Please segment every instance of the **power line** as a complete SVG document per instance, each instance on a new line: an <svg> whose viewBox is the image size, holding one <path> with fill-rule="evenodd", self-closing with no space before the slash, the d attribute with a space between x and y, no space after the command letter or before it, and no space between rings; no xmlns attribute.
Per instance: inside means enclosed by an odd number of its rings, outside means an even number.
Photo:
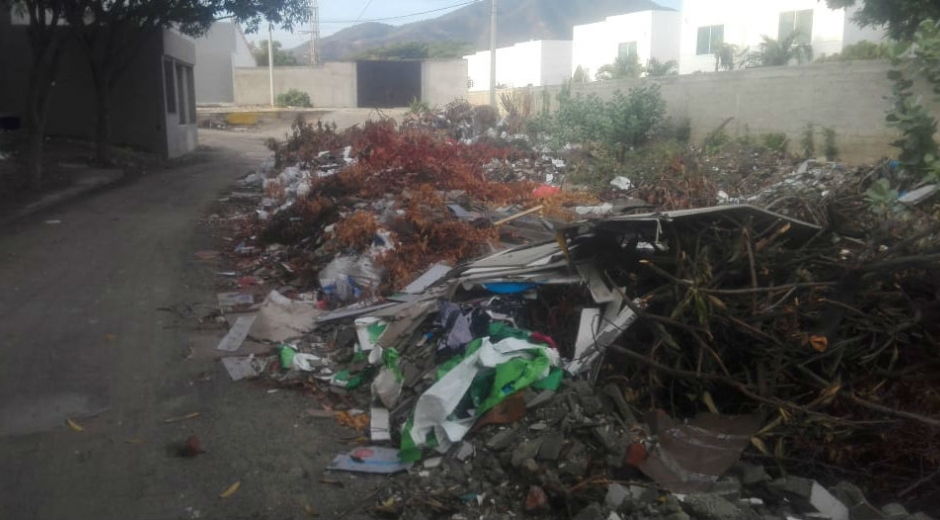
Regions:
<svg viewBox="0 0 940 520"><path fill-rule="evenodd" d="M472 0L463 2L445 7L402 15L364 20L359 19L353 20L321 20L320 24L348 24L386 21L403 19L421 15L434 13L452 9L469 5L477 2L477 0Z"/></svg>
<svg viewBox="0 0 940 520"><path fill-rule="evenodd" d="M356 21L359 22L362 18L362 17L371 5L373 0L368 0L368 1L361 11L357 17Z"/></svg>

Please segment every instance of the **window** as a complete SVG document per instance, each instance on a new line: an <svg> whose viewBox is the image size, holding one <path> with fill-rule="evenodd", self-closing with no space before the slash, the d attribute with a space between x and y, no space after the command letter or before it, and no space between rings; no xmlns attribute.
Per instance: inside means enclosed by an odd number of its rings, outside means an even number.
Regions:
<svg viewBox="0 0 940 520"><path fill-rule="evenodd" d="M189 66L185 67L187 75L187 87L188 109L188 124L196 124L196 103L194 79L193 67Z"/></svg>
<svg viewBox="0 0 940 520"><path fill-rule="evenodd" d="M724 26L721 25L700 27L698 30L697 49L696 55L706 55L713 54L718 51L720 46L724 43Z"/></svg>
<svg viewBox="0 0 940 520"><path fill-rule="evenodd" d="M795 43L802 44L808 44L812 42L813 26L813 10L796 11L784 12L780 14L779 23L778 40L786 39L796 33Z"/></svg>
<svg viewBox="0 0 940 520"><path fill-rule="evenodd" d="M176 64L176 78L179 112L179 124L186 124L186 109L187 105L185 95L185 70L184 66L180 64Z"/></svg>
<svg viewBox="0 0 940 520"><path fill-rule="evenodd" d="M166 112L169 114L176 114L176 92L174 76L174 65L172 60L164 59L164 84L165 94Z"/></svg>
<svg viewBox="0 0 940 520"><path fill-rule="evenodd" d="M618 59L626 59L638 55L637 48L637 42L633 41L634 42L628 42L620 43L618 47Z"/></svg>

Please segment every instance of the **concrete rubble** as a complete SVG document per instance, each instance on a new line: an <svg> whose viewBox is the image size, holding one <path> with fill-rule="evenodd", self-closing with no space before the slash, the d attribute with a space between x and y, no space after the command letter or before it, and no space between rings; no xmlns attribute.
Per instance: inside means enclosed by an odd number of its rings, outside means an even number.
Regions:
<svg viewBox="0 0 940 520"><path fill-rule="evenodd" d="M893 271L895 285L869 289L882 295L847 299L840 286L862 282L844 272L875 262L867 244L848 242L817 219L800 220L781 204L779 213L746 204L663 210L628 197L643 191L624 176L613 180L614 201L562 190L566 161L538 151L507 148L473 126L473 118L454 122L447 114L466 114L465 108L451 107L436 120L413 120L399 128L384 122L341 133L325 126L300 125L260 173L246 177L227 201L235 277L256 277L261 282L232 288L255 294L250 306L224 309L236 325L235 338L269 342L271 355L244 357L230 336L220 345L233 380L256 377L272 385L304 389L343 423L369 438L361 453L388 458L396 449L395 473L367 508L380 517L488 518L524 514L557 518L768 519L820 519L921 518L892 503L880 510L857 487L812 469L804 480L786 470L791 450L806 454L828 442L832 451L851 443L826 432L871 434L865 421L898 421L896 384L843 390L827 352L839 357L843 375L879 370L882 351L851 352L841 341L869 345L891 327L904 325L908 336L930 336L936 324L904 322L900 298L911 297L909 271ZM757 196L739 200L759 204L793 186L814 191L828 174L851 178L851 173L807 162ZM354 472L361 458L352 453L339 455L331 468ZM903 427L927 428L911 411ZM239 316L259 316L255 322L237 321Z"/></svg>

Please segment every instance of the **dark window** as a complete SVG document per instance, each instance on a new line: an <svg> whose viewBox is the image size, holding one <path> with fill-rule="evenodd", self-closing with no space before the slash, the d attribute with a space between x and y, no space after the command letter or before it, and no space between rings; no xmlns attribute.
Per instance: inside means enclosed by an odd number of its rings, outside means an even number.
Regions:
<svg viewBox="0 0 940 520"><path fill-rule="evenodd" d="M164 83L166 106L166 112L169 114L176 114L176 93L174 75L174 65L172 60L166 59L164 61Z"/></svg>
<svg viewBox="0 0 940 520"><path fill-rule="evenodd" d="M796 11L784 12L780 14L779 22L778 39L781 40L785 39L797 32L796 43L806 44L811 43L813 30L813 10Z"/></svg>
<svg viewBox="0 0 940 520"><path fill-rule="evenodd" d="M627 59L633 56L638 56L637 47L637 42L624 42L619 44L618 49L618 58L623 59Z"/></svg>
<svg viewBox="0 0 940 520"><path fill-rule="evenodd" d="M179 124L186 124L186 107L187 105L185 95L186 92L185 87L185 67L180 64L176 64L176 78L179 112Z"/></svg>
<svg viewBox="0 0 940 520"><path fill-rule="evenodd" d="M698 29L697 48L697 55L704 55L713 54L718 51L720 47L724 42L723 25L701 27Z"/></svg>
<svg viewBox="0 0 940 520"><path fill-rule="evenodd" d="M187 76L187 87L188 109L189 114L188 123L192 124L196 124L196 103L193 67L185 67Z"/></svg>

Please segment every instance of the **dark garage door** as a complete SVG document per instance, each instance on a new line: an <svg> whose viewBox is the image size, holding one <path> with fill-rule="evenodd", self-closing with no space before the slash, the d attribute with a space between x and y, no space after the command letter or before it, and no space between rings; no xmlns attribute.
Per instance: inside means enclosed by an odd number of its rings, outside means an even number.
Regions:
<svg viewBox="0 0 940 520"><path fill-rule="evenodd" d="M406 107L415 99L421 99L421 61L359 61L357 65L357 83L358 107L365 108L383 108Z"/></svg>

